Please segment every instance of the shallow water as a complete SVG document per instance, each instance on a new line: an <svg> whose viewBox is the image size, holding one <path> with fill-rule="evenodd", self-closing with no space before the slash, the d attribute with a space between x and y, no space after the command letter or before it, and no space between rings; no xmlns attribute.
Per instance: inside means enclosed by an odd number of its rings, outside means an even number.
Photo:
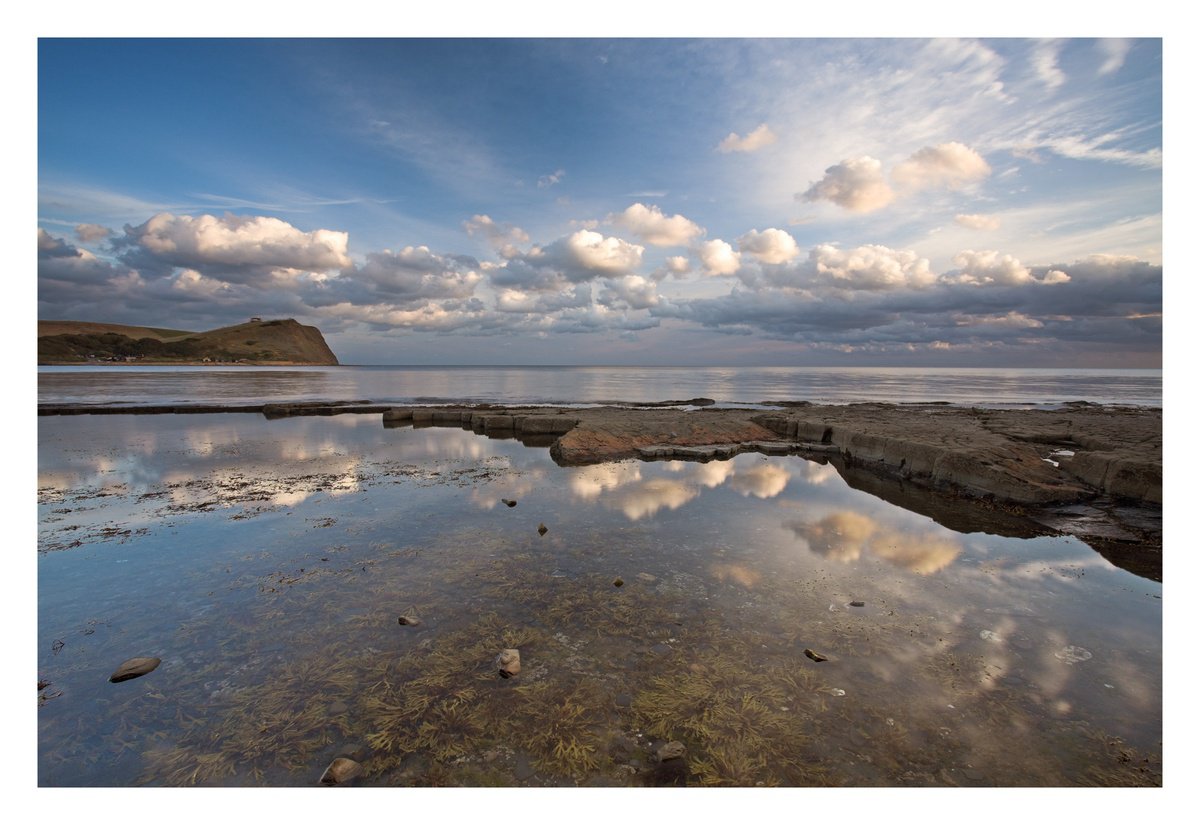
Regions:
<svg viewBox="0 0 1200 825"><path fill-rule="evenodd" d="M1161 585L1131 576L1073 538L1012 539L955 532L847 486L833 467L801 459L744 454L724 463L626 462L583 468L557 468L544 450L455 429L384 429L376 415L280 419L227 415L46 417L39 421L39 680L39 785L312 785L339 753L360 759L368 785L632 785L672 783L742 785L1119 785L1161 783ZM106 680L118 664L133 656L158 656L163 664L147 676L114 685ZM671 739L686 745L686 777L653 757ZM502 680L492 663L500 649L520 648L522 672ZM400 614L416 614L421 625L399 626Z"/></svg>
<svg viewBox="0 0 1200 825"><path fill-rule="evenodd" d="M1162 406L1162 372L1154 369L1032 369L741 367L397 367L393 366L278 368L147 367L130 365L120 366L39 367L39 403L257 403L281 401L369 400L378 403L530 403L561 404L624 401L648 402L706 397L723 404L752 404L772 400L804 400L816 403L887 402L942 402L963 405L1054 405L1070 401L1151 406Z"/></svg>

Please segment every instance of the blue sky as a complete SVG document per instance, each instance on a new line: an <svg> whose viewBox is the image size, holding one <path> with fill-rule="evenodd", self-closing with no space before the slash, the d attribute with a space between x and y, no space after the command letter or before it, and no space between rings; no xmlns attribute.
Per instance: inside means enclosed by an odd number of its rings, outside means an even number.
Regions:
<svg viewBox="0 0 1200 825"><path fill-rule="evenodd" d="M38 45L38 316L204 329L262 316L295 318L319 326L344 363L859 364L1043 366L1160 366L1162 347L1162 45L1154 39L886 39L134 40L42 39Z"/></svg>

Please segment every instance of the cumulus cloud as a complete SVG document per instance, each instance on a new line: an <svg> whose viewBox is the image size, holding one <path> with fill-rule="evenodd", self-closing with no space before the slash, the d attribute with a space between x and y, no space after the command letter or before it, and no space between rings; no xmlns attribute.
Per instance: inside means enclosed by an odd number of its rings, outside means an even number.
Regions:
<svg viewBox="0 0 1200 825"><path fill-rule="evenodd" d="M936 277L929 268L929 261L910 250L895 250L881 245L867 245L844 251L830 244L820 244L810 251L807 267L818 282L844 289L861 290L886 290L927 287L936 281Z"/></svg>
<svg viewBox="0 0 1200 825"><path fill-rule="evenodd" d="M685 256L671 256L666 259L665 266L668 273L675 277L680 277L684 276L690 272L692 267L689 259Z"/></svg>
<svg viewBox="0 0 1200 825"><path fill-rule="evenodd" d="M571 283L580 283L600 277L616 278L631 273L641 264L645 247L589 230L579 230L544 247L535 246L528 252L516 255L502 266L489 271L489 277L494 285L523 290L559 290Z"/></svg>
<svg viewBox="0 0 1200 825"><path fill-rule="evenodd" d="M725 153L736 152L753 152L773 143L777 140L777 136L771 131L767 124L763 123L744 137L731 133L721 141L717 148L721 152Z"/></svg>
<svg viewBox="0 0 1200 825"><path fill-rule="evenodd" d="M486 241L504 257L513 257L518 254L516 244L523 244L528 243L530 239L527 233L517 226L506 223L498 223L486 214L477 214L467 221L463 222L462 226L468 234L474 236L478 235L484 237Z"/></svg>
<svg viewBox="0 0 1200 825"><path fill-rule="evenodd" d="M652 281L640 275L626 275L621 278L608 280L608 288L600 295L600 301L606 305L613 305L618 300L632 309L645 309L658 304L660 300L656 284Z"/></svg>
<svg viewBox="0 0 1200 825"><path fill-rule="evenodd" d="M959 214L955 216L955 220L958 224L971 229L983 231L991 231L1000 228L1000 222L996 217L979 214Z"/></svg>
<svg viewBox="0 0 1200 825"><path fill-rule="evenodd" d="M801 253L793 237L785 231L773 228L769 228L762 231L752 230L738 238L738 247L741 252L750 255L760 262L768 264L781 264L793 260Z"/></svg>
<svg viewBox="0 0 1200 825"><path fill-rule="evenodd" d="M123 274L123 270L101 260L87 250L76 247L68 243L63 239L52 236L43 229L38 228L37 233L39 282L50 280L75 284L87 283L98 284Z"/></svg>
<svg viewBox="0 0 1200 825"><path fill-rule="evenodd" d="M77 239L83 243L89 243L102 240L112 234L112 230L99 224L82 223L75 226L75 234Z"/></svg>
<svg viewBox="0 0 1200 825"><path fill-rule="evenodd" d="M287 269L319 272L340 269L351 265L348 249L348 233L322 229L305 232L280 219L265 216L211 215L190 216L159 213L138 227L125 226L124 235L113 242L120 251L122 260L134 266L152 267L157 266L191 268L211 274L210 268L221 268L229 281L233 272L245 273Z"/></svg>
<svg viewBox="0 0 1200 825"><path fill-rule="evenodd" d="M368 286L374 295L390 302L401 303L427 299L456 298L460 299L470 297L483 277L472 265L476 262L468 258L443 256L434 253L426 246L408 246L398 251L384 250L367 254L364 264L343 270L342 277L357 284Z"/></svg>
<svg viewBox="0 0 1200 825"><path fill-rule="evenodd" d="M705 273L711 276L734 275L740 266L740 253L736 252L731 245L719 238L702 243L698 249L698 254Z"/></svg>
<svg viewBox="0 0 1200 825"><path fill-rule="evenodd" d="M607 221L625 229L644 242L656 246L680 246L688 244L705 232L702 228L682 215L667 216L656 206L646 206L640 202L633 204L621 213L608 215Z"/></svg>
<svg viewBox="0 0 1200 825"><path fill-rule="evenodd" d="M892 179L897 185L912 190L916 190L936 187L952 189L959 189L984 179L991 173L991 168L977 152L959 142L951 142L933 146L928 146L919 150L892 170Z"/></svg>
<svg viewBox="0 0 1200 825"><path fill-rule="evenodd" d="M1059 270L1051 270L1038 278L1014 256L993 250L980 251L966 250L955 256L954 262L960 269L942 276L944 281L961 284L1014 286L1034 282L1044 284L1052 284L1063 283L1070 280L1070 276Z"/></svg>
<svg viewBox="0 0 1200 825"><path fill-rule="evenodd" d="M869 156L863 156L855 159L848 159L826 169L824 177L810 186L804 193L797 194L796 198L811 202L827 200L851 211L865 213L877 210L887 205L894 199L895 195L883 176L881 162Z"/></svg>

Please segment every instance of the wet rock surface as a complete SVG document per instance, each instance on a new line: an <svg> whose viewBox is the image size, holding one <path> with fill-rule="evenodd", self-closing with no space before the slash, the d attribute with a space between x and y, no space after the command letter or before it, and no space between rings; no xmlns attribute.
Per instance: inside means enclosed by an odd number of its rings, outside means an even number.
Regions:
<svg viewBox="0 0 1200 825"><path fill-rule="evenodd" d="M338 786L351 784L363 774L363 768L359 763L352 759L345 757L338 757L332 761L320 778L320 784L330 786Z"/></svg>
<svg viewBox="0 0 1200 825"><path fill-rule="evenodd" d="M118 683L139 677L148 674L157 668L162 661L156 657L136 657L125 661L110 675L109 682Z"/></svg>

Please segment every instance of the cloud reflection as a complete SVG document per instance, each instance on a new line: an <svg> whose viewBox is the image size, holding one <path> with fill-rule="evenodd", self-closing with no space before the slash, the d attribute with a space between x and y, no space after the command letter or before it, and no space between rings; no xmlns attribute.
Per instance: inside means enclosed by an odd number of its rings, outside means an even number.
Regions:
<svg viewBox="0 0 1200 825"><path fill-rule="evenodd" d="M951 535L932 532L916 533L909 529L899 529L882 523L866 515L843 510L811 523L795 521L786 524L800 538L804 540L812 551L827 558L846 563L856 560L868 553L912 572L924 575L939 571L952 563L962 551L962 544Z"/></svg>

